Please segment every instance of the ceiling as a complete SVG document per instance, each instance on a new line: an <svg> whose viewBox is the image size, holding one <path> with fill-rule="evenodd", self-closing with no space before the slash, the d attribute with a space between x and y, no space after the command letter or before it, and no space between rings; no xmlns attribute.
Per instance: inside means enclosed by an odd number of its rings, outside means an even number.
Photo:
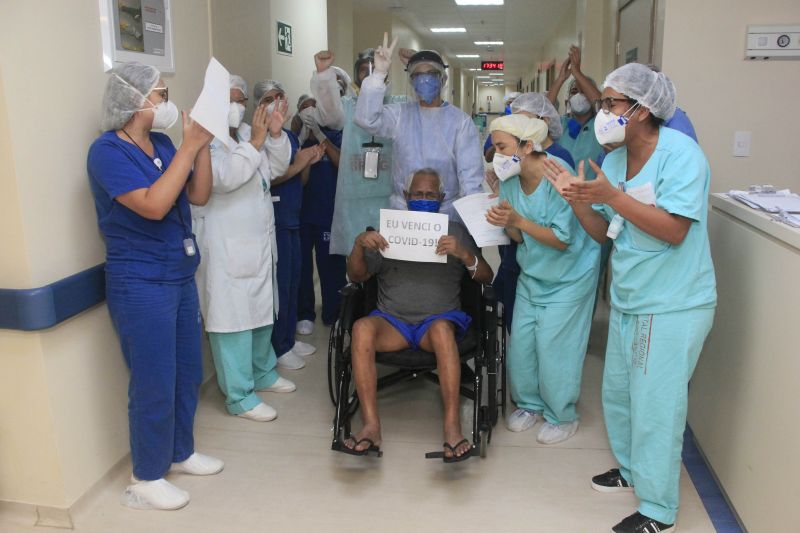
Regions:
<svg viewBox="0 0 800 533"><path fill-rule="evenodd" d="M505 60L505 84L516 85L517 80L528 75L534 67L533 60L535 54L551 37L558 23L573 3L566 0L505 0L504 6L457 6L454 0L354 0L354 8L381 11L388 10L419 34L423 41L432 48L449 56L451 66L459 68L480 68L480 60ZM434 33L429 30L433 27L466 27L466 33ZM488 47L475 45L474 41L503 41L505 45ZM457 59L455 54L481 54L479 59Z"/></svg>

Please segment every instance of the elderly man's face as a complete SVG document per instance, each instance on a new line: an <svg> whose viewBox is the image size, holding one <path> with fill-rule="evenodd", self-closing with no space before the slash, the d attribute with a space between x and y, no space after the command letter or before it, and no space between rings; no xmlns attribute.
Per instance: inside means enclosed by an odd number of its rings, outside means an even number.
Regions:
<svg viewBox="0 0 800 533"><path fill-rule="evenodd" d="M413 179L409 188L406 194L407 200L427 200L442 201L444 195L439 192L439 179L437 176L428 174L417 174Z"/></svg>

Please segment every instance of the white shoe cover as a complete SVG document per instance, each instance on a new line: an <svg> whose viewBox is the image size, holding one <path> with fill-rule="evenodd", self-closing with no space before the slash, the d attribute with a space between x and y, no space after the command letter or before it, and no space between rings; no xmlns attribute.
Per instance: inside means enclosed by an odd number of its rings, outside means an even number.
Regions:
<svg viewBox="0 0 800 533"><path fill-rule="evenodd" d="M555 444L565 441L571 437L576 433L579 424L577 420L576 421L556 425L546 422L541 427L537 436L537 442L544 444Z"/></svg>
<svg viewBox="0 0 800 533"><path fill-rule="evenodd" d="M300 341L296 341L291 351L300 356L305 357L312 355L316 352L316 347L304 342Z"/></svg>
<svg viewBox="0 0 800 533"><path fill-rule="evenodd" d="M277 364L279 367L291 370L297 370L301 369L306 366L305 361L292 350L291 350L280 356L277 360Z"/></svg>
<svg viewBox="0 0 800 533"><path fill-rule="evenodd" d="M181 473L195 475L211 475L219 473L224 467L224 463L222 460L206 455L198 453L193 453L189 458L182 462L178 463L173 463L170 468L170 473Z"/></svg>
<svg viewBox="0 0 800 533"><path fill-rule="evenodd" d="M309 335L313 333L314 327L314 322L309 320L302 320L297 322L296 329L296 333L303 335Z"/></svg>
<svg viewBox="0 0 800 533"><path fill-rule="evenodd" d="M513 432L520 432L525 431L535 426L539 421L543 419L541 413L528 411L524 409L516 409L512 414L508 416L506 423L508 429Z"/></svg>
<svg viewBox="0 0 800 533"><path fill-rule="evenodd" d="M244 419L261 422L267 422L273 420L277 417L277 413L273 407L263 403L259 403L257 406L250 410L240 414L236 415L237 416Z"/></svg>
<svg viewBox="0 0 800 533"><path fill-rule="evenodd" d="M279 377L275 383L268 387L263 389L259 389L260 391L269 392L285 393L294 392L296 389L296 384L293 382L283 377Z"/></svg>
<svg viewBox="0 0 800 533"><path fill-rule="evenodd" d="M136 509L147 509L172 510L181 508L188 504L190 500L189 493L179 488L162 478L151 481L138 480L132 476L132 484L125 489L120 498L120 503L125 506Z"/></svg>

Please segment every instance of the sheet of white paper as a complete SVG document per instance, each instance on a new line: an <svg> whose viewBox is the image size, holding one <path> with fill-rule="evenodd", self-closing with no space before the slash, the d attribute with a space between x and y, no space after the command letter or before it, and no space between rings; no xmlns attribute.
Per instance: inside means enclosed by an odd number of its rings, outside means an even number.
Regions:
<svg viewBox="0 0 800 533"><path fill-rule="evenodd" d="M400 210L380 209L380 232L390 245L382 253L385 258L407 261L445 263L448 256L435 254L440 237L447 234L449 221L448 216L444 214Z"/></svg>
<svg viewBox="0 0 800 533"><path fill-rule="evenodd" d="M190 114L191 118L211 133L219 140L227 145L231 149L235 148L235 143L229 134L228 115L230 104L230 90L229 73L222 64L212 57L206 70L203 88Z"/></svg>
<svg viewBox="0 0 800 533"><path fill-rule="evenodd" d="M510 244L510 240L502 228L490 224L485 217L489 208L499 203L499 197L489 198L490 193L478 193L457 199L452 203L479 248L490 246Z"/></svg>

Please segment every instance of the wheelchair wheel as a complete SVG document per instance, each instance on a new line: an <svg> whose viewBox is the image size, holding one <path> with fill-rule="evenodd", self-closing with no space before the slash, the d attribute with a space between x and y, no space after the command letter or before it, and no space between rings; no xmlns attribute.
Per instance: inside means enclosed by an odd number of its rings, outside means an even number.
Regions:
<svg viewBox="0 0 800 533"><path fill-rule="evenodd" d="M334 406L337 406L338 394L337 376L339 375L339 370L337 361L342 361L341 353L342 347L337 346L337 339L342 339L340 322L338 319L330 329L328 352L328 369L327 367L329 396Z"/></svg>

